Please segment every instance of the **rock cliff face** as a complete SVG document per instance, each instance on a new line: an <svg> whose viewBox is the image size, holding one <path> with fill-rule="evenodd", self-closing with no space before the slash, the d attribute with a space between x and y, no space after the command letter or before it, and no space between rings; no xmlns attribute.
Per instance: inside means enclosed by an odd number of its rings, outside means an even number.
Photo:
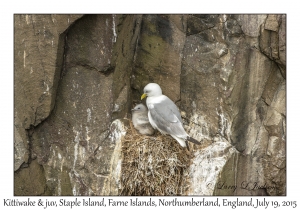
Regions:
<svg viewBox="0 0 300 210"><path fill-rule="evenodd" d="M187 132L203 143L201 147L194 147L194 153L189 168L188 180L185 195L286 195L286 187L286 19L285 15L15 15L14 55L15 59L15 118L14 122L15 174L15 195L118 195L121 183L122 163L121 141L128 127L128 120L123 119L129 116L132 104L140 101L140 96L145 85L150 82L156 82L162 87L163 93L171 98L181 110Z"/></svg>

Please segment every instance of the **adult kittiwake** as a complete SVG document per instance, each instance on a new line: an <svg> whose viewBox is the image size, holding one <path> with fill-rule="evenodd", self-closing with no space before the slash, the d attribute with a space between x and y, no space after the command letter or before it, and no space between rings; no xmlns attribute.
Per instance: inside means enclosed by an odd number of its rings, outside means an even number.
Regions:
<svg viewBox="0 0 300 210"><path fill-rule="evenodd" d="M154 130L150 123L149 122L148 115L148 111L146 106L142 104L137 104L132 111L132 121L135 128L136 129L140 132L139 133L146 135L153 135L154 131Z"/></svg>
<svg viewBox="0 0 300 210"><path fill-rule="evenodd" d="M182 120L181 116L177 107L172 100L171 100L166 96L162 94L162 91L159 85L155 83L150 83L144 87L144 93L141 97L141 99L147 97L146 102L148 109L148 115L149 121L153 128L157 129L163 134L168 134L178 141L178 143L183 147L187 147L189 150L186 140L196 144L200 144L198 141L189 136L186 132L183 127Z"/></svg>

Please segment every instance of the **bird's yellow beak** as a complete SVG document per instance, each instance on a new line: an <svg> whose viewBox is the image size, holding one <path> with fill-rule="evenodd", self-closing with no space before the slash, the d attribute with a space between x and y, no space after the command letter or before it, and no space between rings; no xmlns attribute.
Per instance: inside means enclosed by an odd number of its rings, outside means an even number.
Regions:
<svg viewBox="0 0 300 210"><path fill-rule="evenodd" d="M145 98L146 97L148 96L144 93L141 97L141 100Z"/></svg>

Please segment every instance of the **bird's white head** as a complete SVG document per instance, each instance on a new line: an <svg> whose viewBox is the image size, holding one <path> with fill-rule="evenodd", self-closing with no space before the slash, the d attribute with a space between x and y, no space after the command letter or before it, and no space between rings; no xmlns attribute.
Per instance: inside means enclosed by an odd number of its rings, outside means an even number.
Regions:
<svg viewBox="0 0 300 210"><path fill-rule="evenodd" d="M132 110L132 112L143 112L147 111L147 109L145 105L143 104L139 104L135 106Z"/></svg>
<svg viewBox="0 0 300 210"><path fill-rule="evenodd" d="M144 93L141 97L141 99L145 98L146 97L158 96L162 95L162 91L159 85L155 83L151 83L147 84L144 88Z"/></svg>

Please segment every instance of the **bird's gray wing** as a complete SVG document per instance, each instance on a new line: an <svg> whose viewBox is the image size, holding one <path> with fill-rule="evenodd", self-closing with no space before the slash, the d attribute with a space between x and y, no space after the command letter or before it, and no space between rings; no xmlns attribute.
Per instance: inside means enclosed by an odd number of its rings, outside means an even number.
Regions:
<svg viewBox="0 0 300 210"><path fill-rule="evenodd" d="M159 103L153 103L152 106L148 107L151 115L152 120L154 121L158 128L167 133L174 135L181 136L185 136L186 134L182 126L182 120L180 114L176 105L167 97L166 97Z"/></svg>
<svg viewBox="0 0 300 210"><path fill-rule="evenodd" d="M176 122L179 120L182 124L182 119L178 109L174 102L171 100L166 96L164 96L164 99L159 103L157 103L153 104L156 112L157 112L166 120L170 122Z"/></svg>

